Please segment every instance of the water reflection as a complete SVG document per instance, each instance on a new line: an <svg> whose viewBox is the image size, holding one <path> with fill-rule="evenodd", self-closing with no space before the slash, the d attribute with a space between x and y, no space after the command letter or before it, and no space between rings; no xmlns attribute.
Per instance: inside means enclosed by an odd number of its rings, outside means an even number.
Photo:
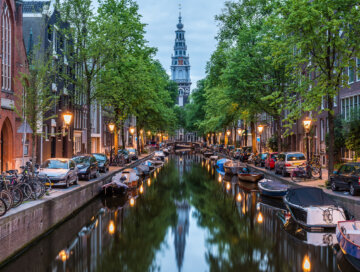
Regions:
<svg viewBox="0 0 360 272"><path fill-rule="evenodd" d="M96 201L88 206L76 216L27 251L17 260L4 267L4 271L151 271L305 271L337 271L337 262L330 246L334 237L330 234L314 234L303 232L289 220L282 202L264 198L259 195L255 184L237 181L236 177L222 177L216 170L212 162L196 155L182 154L171 158L161 170L154 172L153 176L143 180L139 188L123 198L107 198ZM39 252L52 252L45 256L35 255Z"/></svg>

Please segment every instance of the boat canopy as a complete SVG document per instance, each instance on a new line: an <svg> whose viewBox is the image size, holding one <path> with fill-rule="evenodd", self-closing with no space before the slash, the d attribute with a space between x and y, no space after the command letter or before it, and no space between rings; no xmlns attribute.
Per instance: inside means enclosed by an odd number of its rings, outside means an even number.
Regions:
<svg viewBox="0 0 360 272"><path fill-rule="evenodd" d="M296 205L304 207L315 206L332 205L336 206L337 205L335 201L331 199L328 195L324 193L322 189L318 188L310 187L301 187L303 188L299 188L289 189L287 195L286 195L288 202L289 202Z"/></svg>

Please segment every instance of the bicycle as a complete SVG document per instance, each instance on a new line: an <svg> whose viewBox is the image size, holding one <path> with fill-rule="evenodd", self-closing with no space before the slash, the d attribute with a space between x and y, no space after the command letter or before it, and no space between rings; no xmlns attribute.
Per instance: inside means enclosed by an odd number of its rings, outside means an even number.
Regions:
<svg viewBox="0 0 360 272"><path fill-rule="evenodd" d="M12 200L11 206L10 204L8 207L8 208L17 207L22 204L23 200L23 194L20 188L15 184L11 185L11 180L6 178L6 173L4 172L1 176L0 187L1 185L2 192L5 191L9 192L11 196Z"/></svg>

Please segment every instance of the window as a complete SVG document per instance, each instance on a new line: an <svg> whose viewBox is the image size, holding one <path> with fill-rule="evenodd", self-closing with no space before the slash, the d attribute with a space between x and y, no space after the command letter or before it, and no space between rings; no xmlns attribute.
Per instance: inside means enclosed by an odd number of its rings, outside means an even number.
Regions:
<svg viewBox="0 0 360 272"><path fill-rule="evenodd" d="M355 71L354 67L350 66L348 69L348 73L349 81L350 85L352 83L354 83L355 77Z"/></svg>
<svg viewBox="0 0 360 272"><path fill-rule="evenodd" d="M357 60L357 81L360 81L360 60L358 57Z"/></svg>
<svg viewBox="0 0 360 272"><path fill-rule="evenodd" d="M325 133L324 128L324 119L321 119L320 122L320 140L323 141L324 141L324 131Z"/></svg>
<svg viewBox="0 0 360 272"><path fill-rule="evenodd" d="M2 16L2 89L5 90L11 90L11 58L12 60L11 43L12 36L11 29L12 27L10 19L10 14L9 9L6 3L4 5Z"/></svg>

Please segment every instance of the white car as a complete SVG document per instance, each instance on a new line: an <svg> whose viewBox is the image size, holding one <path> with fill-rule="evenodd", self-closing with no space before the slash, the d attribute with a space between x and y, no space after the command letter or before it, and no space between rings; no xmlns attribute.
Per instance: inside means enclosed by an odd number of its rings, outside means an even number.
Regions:
<svg viewBox="0 0 360 272"><path fill-rule="evenodd" d="M45 161L39 170L39 178L43 178L47 177L51 181L52 185L61 186L66 186L67 189L71 184L78 184L78 169L75 162L71 159L63 158L53 158Z"/></svg>

